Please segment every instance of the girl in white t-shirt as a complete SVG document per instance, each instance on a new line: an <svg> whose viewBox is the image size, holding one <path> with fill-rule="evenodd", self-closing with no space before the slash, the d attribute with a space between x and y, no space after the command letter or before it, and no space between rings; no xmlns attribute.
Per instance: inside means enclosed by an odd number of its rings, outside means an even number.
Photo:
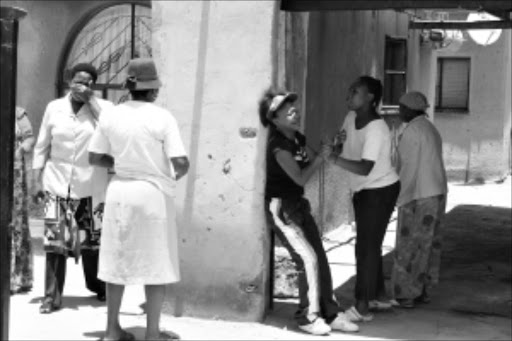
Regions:
<svg viewBox="0 0 512 341"><path fill-rule="evenodd" d="M347 99L350 112L346 117L340 134L338 138L342 152L334 152L328 160L350 172L349 177L354 209L357 232L356 241L356 284L355 293L356 305L347 310L346 315L353 321L369 321L373 319L373 315L368 311L372 308L380 309L391 308L391 303L383 301L385 294L381 249L386 230L398 196L400 188L399 178L394 169L391 162L391 136L390 131L386 123L376 111L382 95L382 86L380 81L367 75L357 79L350 88Z"/></svg>

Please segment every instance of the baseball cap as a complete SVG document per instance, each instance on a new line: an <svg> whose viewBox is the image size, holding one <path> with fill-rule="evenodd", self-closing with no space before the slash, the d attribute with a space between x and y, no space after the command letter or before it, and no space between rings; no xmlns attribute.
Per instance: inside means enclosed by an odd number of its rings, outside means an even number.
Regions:
<svg viewBox="0 0 512 341"><path fill-rule="evenodd" d="M297 100L298 96L296 93L292 92L288 92L288 93L276 95L272 100L267 113L267 118L270 119L272 113L276 112L278 110L282 107L284 103L289 102L291 103Z"/></svg>

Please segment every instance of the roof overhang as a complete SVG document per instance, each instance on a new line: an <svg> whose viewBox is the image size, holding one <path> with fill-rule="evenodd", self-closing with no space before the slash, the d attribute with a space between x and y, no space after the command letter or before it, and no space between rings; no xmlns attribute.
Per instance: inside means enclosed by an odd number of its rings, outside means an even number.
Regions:
<svg viewBox="0 0 512 341"><path fill-rule="evenodd" d="M490 12L512 12L512 1L508 0L494 0L466 1L440 0L426 1L422 0L404 1L386 1L388 0L376 1L336 0L281 0L281 10L288 11L314 11L337 10L394 10L417 9L462 9L483 11Z"/></svg>
<svg viewBox="0 0 512 341"><path fill-rule="evenodd" d="M502 19L498 21L464 22L449 22L433 21L429 22L421 21L411 21L410 25L410 29L440 28L465 29L512 28L512 0L494 0L466 1L442 0L426 1L422 0L400 1L389 1L385 0L379 1L334 0L281 0L281 10L295 12L328 11L348 11L371 10L394 10L398 11L413 10L444 10L453 9L488 12Z"/></svg>

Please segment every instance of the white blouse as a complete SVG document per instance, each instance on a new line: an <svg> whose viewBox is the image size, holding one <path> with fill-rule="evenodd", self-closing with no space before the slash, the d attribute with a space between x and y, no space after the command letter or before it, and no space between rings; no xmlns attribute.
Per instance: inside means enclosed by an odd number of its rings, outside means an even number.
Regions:
<svg viewBox="0 0 512 341"><path fill-rule="evenodd" d="M343 146L342 157L349 160L360 161L363 159L376 162L369 174L365 176L356 174L349 172L349 181L352 192L357 192L364 189L377 188L385 187L394 183L399 179L397 174L391 163L391 136L389 128L383 119L374 120L369 123L362 129L356 129L355 125L356 113L351 111L346 115L342 129L346 131L347 138Z"/></svg>
<svg viewBox="0 0 512 341"><path fill-rule="evenodd" d="M96 130L90 144L89 151L100 154L108 154L115 158L115 172L118 177L148 181L152 183L169 196L174 196L175 178L170 158L183 156L187 155L182 141L176 120L169 111L152 103L136 101L128 101L112 108L102 113Z"/></svg>

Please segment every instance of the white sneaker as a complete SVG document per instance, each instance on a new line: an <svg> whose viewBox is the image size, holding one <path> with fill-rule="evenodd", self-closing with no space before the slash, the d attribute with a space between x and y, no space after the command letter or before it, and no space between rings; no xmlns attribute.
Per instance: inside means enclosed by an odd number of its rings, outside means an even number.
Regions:
<svg viewBox="0 0 512 341"><path fill-rule="evenodd" d="M353 305L351 308L345 311L345 314L348 320L352 322L369 322L373 320L373 314L361 315L358 311Z"/></svg>
<svg viewBox="0 0 512 341"><path fill-rule="evenodd" d="M304 325L299 325L298 327L305 332L315 335L326 335L330 333L331 331L331 327L327 324L323 318L318 317L312 322L308 324Z"/></svg>
<svg viewBox="0 0 512 341"><path fill-rule="evenodd" d="M348 320L347 316L343 313L338 313L338 315L335 320L333 320L330 324L331 329L346 332L358 332L359 330L359 326L354 323Z"/></svg>

